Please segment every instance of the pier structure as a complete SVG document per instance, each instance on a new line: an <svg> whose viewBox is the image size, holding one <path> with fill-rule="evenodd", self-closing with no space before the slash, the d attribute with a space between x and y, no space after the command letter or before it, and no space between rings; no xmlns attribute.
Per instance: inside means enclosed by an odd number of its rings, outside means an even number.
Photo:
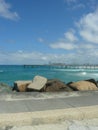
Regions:
<svg viewBox="0 0 98 130"><path fill-rule="evenodd" d="M42 68L40 67L45 68L49 68L62 69L98 69L98 65L24 65L23 64L24 68L29 68L27 67L32 68Z"/></svg>

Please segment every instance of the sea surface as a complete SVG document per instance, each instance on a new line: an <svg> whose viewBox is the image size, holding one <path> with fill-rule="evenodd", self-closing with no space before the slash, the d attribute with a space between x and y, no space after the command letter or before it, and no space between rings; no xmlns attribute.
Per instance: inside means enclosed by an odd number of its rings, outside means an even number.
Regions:
<svg viewBox="0 0 98 130"><path fill-rule="evenodd" d="M43 76L49 79L55 79L53 78L59 79L64 82L67 83L73 81L84 80L94 78L96 80L98 80L98 69L82 69L84 68L76 69L78 68L74 69L72 68L70 69L58 67L43 66L36 66L30 67L32 66L25 67L22 65L0 65L0 82L2 82L6 83L11 86L13 86L14 81L19 80L33 80L34 76L38 75Z"/></svg>

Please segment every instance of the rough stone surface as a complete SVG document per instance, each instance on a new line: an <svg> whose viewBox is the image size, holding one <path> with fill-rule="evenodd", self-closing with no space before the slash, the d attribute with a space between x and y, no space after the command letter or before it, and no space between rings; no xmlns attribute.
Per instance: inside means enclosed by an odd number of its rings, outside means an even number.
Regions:
<svg viewBox="0 0 98 130"><path fill-rule="evenodd" d="M50 79L52 80L48 80L44 88L40 90L42 91L49 92L62 91L72 91L72 89L70 88L64 83L57 79Z"/></svg>
<svg viewBox="0 0 98 130"><path fill-rule="evenodd" d="M93 83L88 81L77 81L79 82L74 82L69 84L69 85L73 90L82 91L94 90L98 90L97 86Z"/></svg>
<svg viewBox="0 0 98 130"><path fill-rule="evenodd" d="M47 78L40 76L35 76L32 83L31 83L26 87L29 89L40 90L44 87L47 82Z"/></svg>
<svg viewBox="0 0 98 130"><path fill-rule="evenodd" d="M31 83L33 82L31 81L27 80L29 81L15 81L14 84L13 90L15 90L21 92L26 92L27 86Z"/></svg>

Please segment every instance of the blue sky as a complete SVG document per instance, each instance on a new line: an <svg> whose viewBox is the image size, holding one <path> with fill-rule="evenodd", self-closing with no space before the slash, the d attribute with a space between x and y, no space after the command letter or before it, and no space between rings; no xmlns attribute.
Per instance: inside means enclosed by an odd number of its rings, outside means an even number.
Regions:
<svg viewBox="0 0 98 130"><path fill-rule="evenodd" d="M78 63L82 64L87 63L94 64L98 64L98 59L97 61L98 55L98 0L0 0L0 64L42 64L50 62L55 62L74 63Z"/></svg>

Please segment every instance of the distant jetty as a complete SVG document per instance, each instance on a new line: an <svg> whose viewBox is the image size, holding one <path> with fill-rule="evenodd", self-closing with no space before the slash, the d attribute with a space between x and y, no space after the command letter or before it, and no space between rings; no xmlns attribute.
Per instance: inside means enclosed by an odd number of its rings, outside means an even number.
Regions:
<svg viewBox="0 0 98 130"><path fill-rule="evenodd" d="M45 65L24 65L23 64L24 68L32 67L30 68L35 68L46 67L50 68L63 69L98 69L98 65L72 65L58 64L49 64Z"/></svg>

